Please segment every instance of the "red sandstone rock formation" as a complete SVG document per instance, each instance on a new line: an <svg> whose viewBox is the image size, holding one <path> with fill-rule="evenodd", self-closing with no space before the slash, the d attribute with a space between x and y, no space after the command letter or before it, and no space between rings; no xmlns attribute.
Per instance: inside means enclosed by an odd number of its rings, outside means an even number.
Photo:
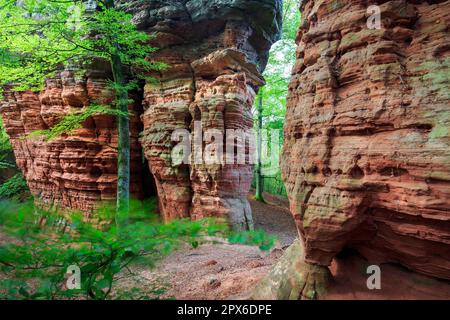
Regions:
<svg viewBox="0 0 450 320"><path fill-rule="evenodd" d="M97 66L90 70L83 79L77 80L71 71L63 71L57 78L48 80L44 91L39 93L7 91L1 110L7 132L10 136L17 164L22 171L32 194L36 199L47 205L80 210L86 212L91 211L97 203L114 199L116 191L117 157L117 135L114 117L105 115L94 116L83 124L83 128L77 130L70 135L66 135L49 142L36 138L25 139L26 135L38 130L46 129L56 124L67 112L81 109L93 102L106 104L112 101L114 95L106 88L107 70L104 66ZM131 118L131 126L132 148L131 153L132 169L131 192L139 197L142 191L140 184L142 153L138 139L140 127L137 107L129 106L135 115Z"/></svg>
<svg viewBox="0 0 450 320"><path fill-rule="evenodd" d="M293 215L303 242L303 262L309 265L295 272L302 281L291 275L292 283L284 287L284 295L315 297L324 281L323 273L317 271L330 264L333 258L345 247L355 248L372 263L394 262L416 271L443 279L450 279L450 48L450 1L380 1L382 29L369 29L366 24L368 2L359 0L347 1L309 0L301 3L302 22L298 35L297 59L289 89L285 135L281 164ZM315 266L312 271L304 272L311 266Z"/></svg>
<svg viewBox="0 0 450 320"><path fill-rule="evenodd" d="M162 49L152 58L169 63L169 67L156 76L159 84L148 83L145 87L142 144L157 186L162 215L166 219L189 216L195 219L211 216L226 216L236 228L252 227L251 209L246 197L251 185L252 164L219 164L195 163L193 157L190 164L173 165L171 152L176 142L170 138L175 129L186 129L193 132L195 121L200 122L203 131L214 129L223 134L229 129L249 130L253 126L251 110L256 89L264 83L260 74L266 63L268 51L272 42L278 37L280 2L271 0L257 1L228 1L203 1L165 2L159 7L140 7L135 19L139 26L157 34L153 43ZM192 151L206 152L209 142L197 144L192 138ZM148 21L149 17L156 17L157 21Z"/></svg>
<svg viewBox="0 0 450 320"><path fill-rule="evenodd" d="M260 72L264 69L270 46L279 36L281 24L281 0L237 0L145 1L122 1L123 9L133 13L135 22L140 29L156 35L153 45L162 49L152 58L170 65L167 69L154 75L158 82L145 84L143 105L141 143L156 183L160 209L164 220L182 217L200 218L210 216L228 216L234 226L244 228L252 226L251 210L246 197L251 186L252 164L192 164L173 165L170 152L176 143L170 138L175 129L193 130L195 121L200 121L204 130L213 128L223 133L227 129L250 129L252 125L251 109L255 92L263 82ZM105 144L116 146L117 141L114 121L110 117L100 116L86 122L83 128L68 137L63 137L50 143L20 140L19 136L54 125L70 108L81 108L98 99L107 100L110 95L105 88L106 73L91 72L84 81L78 82L66 71L60 78L48 81L46 90L41 93L8 93L3 112L5 124L12 139L18 163L23 171L33 194L47 203L55 202L61 206L89 211L98 200L109 200L115 197L116 167L116 152ZM140 145L136 139L141 126L135 118L132 124L132 153L134 172L134 190L139 193L141 184ZM206 142L201 148L207 149Z"/></svg>

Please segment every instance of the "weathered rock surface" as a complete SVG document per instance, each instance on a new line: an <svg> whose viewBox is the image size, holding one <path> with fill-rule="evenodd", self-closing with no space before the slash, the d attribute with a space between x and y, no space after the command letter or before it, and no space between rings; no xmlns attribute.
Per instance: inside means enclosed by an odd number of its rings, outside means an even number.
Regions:
<svg viewBox="0 0 450 320"><path fill-rule="evenodd" d="M276 0L250 1L235 0L229 1L197 1L158 1L142 5L135 17L136 23L142 28L156 34L154 44L162 49L152 58L168 63L170 67L155 75L159 83L147 83L144 92L144 113L142 117L144 128L141 141L157 186L162 215L166 219L190 216L195 219L211 216L226 216L237 227L247 228L252 226L251 209L246 197L250 188L252 172L252 164L208 163L197 163L192 157L190 164L173 165L171 152L176 143L171 136L175 129L184 129L194 133L196 121L204 134L211 129L225 136L226 129L247 130L253 128L251 109L256 90L263 82L260 73L265 67L270 46L278 37L281 23L281 2ZM215 139L204 136L204 142L191 138L192 152L205 156Z"/></svg>
<svg viewBox="0 0 450 320"><path fill-rule="evenodd" d="M83 79L76 79L71 71L63 71L57 78L47 80L46 89L40 93L7 91L1 110L5 126L13 147L17 165L22 171L33 196L46 205L79 210L89 213L100 201L108 201L115 198L117 173L117 132L114 117L105 115L95 116L85 122L82 128L77 130L70 135L65 135L49 142L39 138L24 139L32 132L49 128L57 123L67 112L79 110L93 102L105 104L111 103L113 96L106 86L107 70L103 65L90 70ZM131 137L132 141L131 160L132 165L131 192L138 197L142 194L141 184L142 156L141 146L138 141L140 124L138 114L139 110L137 106L129 106L135 115L131 117Z"/></svg>
<svg viewBox="0 0 450 320"><path fill-rule="evenodd" d="M270 46L279 36L281 25L281 0L243 0L171 0L137 1L120 1L122 9L133 13L135 22L139 28L155 35L152 44L161 49L151 58L169 64L168 68L153 76L159 81L145 84L143 101L136 101L135 114L139 114L139 104L144 106L141 122L133 118L132 149L135 184L133 190L139 193L142 182L140 149L141 145L155 180L162 216L167 220L182 217L202 218L208 216L227 216L236 227L252 227L251 210L246 196L250 188L252 169L251 164L224 164L192 163L177 165L172 163L171 152L176 143L170 138L175 129L194 130L194 121L200 121L203 130L214 129L222 134L228 129L250 129L252 125L251 109L255 92L263 82L260 74L266 65ZM96 201L114 199L117 166L115 150L106 145L116 145L117 136L114 122L111 117L100 116L90 120L71 137L63 137L50 143L21 140L19 136L54 125L69 109L84 107L94 100L112 99L105 88L105 79L109 76L100 70L92 72L81 82L74 79L70 73L63 73L60 78L48 81L46 90L41 93L9 93L2 112L5 118L5 124L12 139L19 166L23 171L33 194L47 203L55 202L65 207L89 211ZM200 143L200 149L204 154L211 143ZM137 141L141 124L143 128L140 139L141 144Z"/></svg>
<svg viewBox="0 0 450 320"><path fill-rule="evenodd" d="M296 240L284 253L282 257L273 265L271 271L252 289L250 294L242 295L243 298L272 300L287 299L311 299L318 298L322 300L434 300L447 300L450 296L450 283L411 271L396 264L388 263L379 265L381 274L380 289L372 290L367 287L367 283L370 273L366 272L371 263L351 250L335 257L329 268L322 266L305 263L302 256L303 248L300 241ZM331 276L333 281L328 281Z"/></svg>
<svg viewBox="0 0 450 320"><path fill-rule="evenodd" d="M290 202L290 208L304 242L304 262L320 266L329 266L333 258L345 247L354 247L372 263L395 262L421 273L444 279L450 279L450 35L450 1L380 1L382 29L367 28L367 1L352 1L311 0L301 2L302 22L298 37L297 59L289 89L285 135L281 164Z"/></svg>
<svg viewBox="0 0 450 320"><path fill-rule="evenodd" d="M292 245L285 251L283 255L268 274L256 287L252 293L250 298L256 300L284 300L315 299L324 295L326 291L326 286L330 276L330 272L327 268L323 266L305 263L304 256L304 245L297 238Z"/></svg>

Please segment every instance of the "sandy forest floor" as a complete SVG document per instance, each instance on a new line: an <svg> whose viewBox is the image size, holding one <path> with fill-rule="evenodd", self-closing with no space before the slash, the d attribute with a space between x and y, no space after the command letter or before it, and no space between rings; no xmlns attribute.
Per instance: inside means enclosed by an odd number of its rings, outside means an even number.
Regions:
<svg viewBox="0 0 450 320"><path fill-rule="evenodd" d="M278 237L279 243L268 252L263 252L255 247L223 244L217 245L203 245L196 249L188 248L174 253L159 264L155 270L139 270L138 274L143 282L164 284L168 289L162 298L190 299L245 299L256 285L267 273L297 236L295 225L288 209L288 201L274 196L266 195L267 204L256 202L249 197L252 206L256 228L260 228ZM450 299L450 283L434 279L410 272L402 267L393 265L382 265L382 290L368 290L366 284L367 276L366 272L367 262L357 255L351 255L336 259L330 267L335 280L330 285L326 299Z"/></svg>
<svg viewBox="0 0 450 320"><path fill-rule="evenodd" d="M264 229L268 234L276 235L279 241L271 251L260 251L257 247L223 244L203 245L195 249L187 247L174 253L163 261L153 270L144 269L137 271L143 280L152 283L160 283L169 288L162 298L191 299L241 299L246 297L260 280L268 273L271 267L281 256L284 250L293 242L297 235L294 222L289 212L287 201L273 196L267 195L268 204L262 204L249 198L252 206L255 225L255 229Z"/></svg>

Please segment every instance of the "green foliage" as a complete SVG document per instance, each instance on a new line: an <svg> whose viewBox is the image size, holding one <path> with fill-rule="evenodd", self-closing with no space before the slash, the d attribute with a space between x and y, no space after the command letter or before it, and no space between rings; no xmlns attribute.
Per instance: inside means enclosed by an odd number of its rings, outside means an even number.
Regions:
<svg viewBox="0 0 450 320"><path fill-rule="evenodd" d="M265 128L278 129L282 129L284 122L286 110L286 98L292 69L295 62L295 57L296 47L295 40L301 17L298 6L298 0L285 0L283 6L283 31L281 40L274 44L270 50L269 59L264 75L267 84L262 88L263 102L263 120Z"/></svg>
<svg viewBox="0 0 450 320"><path fill-rule="evenodd" d="M138 77L145 78L145 73L150 71L163 69L166 65L163 63L146 60L146 56L158 50L148 44L151 36L144 32L140 32L132 22L132 15L118 10L114 8L108 8L99 1L101 9L83 21L85 24L84 33L88 34L93 31L97 34L102 35L101 37L91 37L84 39L83 46L90 49L98 57L110 60L113 55L118 55L124 65L132 66L137 72L134 74Z"/></svg>
<svg viewBox="0 0 450 320"><path fill-rule="evenodd" d="M0 154L0 170L4 169L13 168L15 167L15 165L11 163L7 160L7 154Z"/></svg>
<svg viewBox="0 0 450 320"><path fill-rule="evenodd" d="M286 99L288 92L288 87L291 76L291 71L295 62L296 45L295 40L301 17L297 0L285 0L283 4L283 32L281 40L274 44L270 51L269 60L264 75L266 81L266 85L260 89L259 95L262 96L263 106L262 116L263 120L262 128L268 130L269 135L273 132L272 129L282 130L285 122L286 110ZM278 173L271 176L262 176L263 184L263 190L268 193L286 196L285 188L281 179L281 175L278 168ZM256 99L254 109L254 119L256 125L258 114L257 109L258 99ZM273 168L279 164L275 158L271 163L266 165ZM270 149L271 138L263 142ZM282 143L282 133L279 140L280 147ZM253 186L257 186L254 180Z"/></svg>
<svg viewBox="0 0 450 320"><path fill-rule="evenodd" d="M138 287L122 290L117 285L117 279L133 274L132 267L137 265L150 266L171 252L182 244L188 243L195 247L202 243L211 241L211 236L222 236L228 234L228 228L221 220L207 219L197 221L179 220L162 225L154 214L149 214L149 210L154 210L156 201L150 200L145 202L132 202L130 206L130 223L118 231L112 220L111 208L105 205L95 213L95 225L76 212L61 214L44 210L35 206L31 203L21 203L0 200L0 230L13 240L0 244L0 298L13 299L112 299L123 298L148 299L162 294L165 288L154 288L146 293ZM257 245L262 249L267 251L275 239L259 231L229 234L230 243ZM68 290L66 286L68 266L78 266L81 271L81 289Z"/></svg>
<svg viewBox="0 0 450 320"><path fill-rule="evenodd" d="M255 245L259 247L259 249L265 251L270 249L274 244L276 240L276 237L268 234L261 230L250 231L244 232L234 233L229 236L230 243L238 244Z"/></svg>
<svg viewBox="0 0 450 320"><path fill-rule="evenodd" d="M273 176L264 176L263 179L263 190L268 193L275 195L278 195L287 198L287 194L286 189L281 176L281 172L279 171ZM257 182L253 178L252 182L252 186L255 187Z"/></svg>
<svg viewBox="0 0 450 320"><path fill-rule="evenodd" d="M18 196L23 192L29 189L26 182L22 174L18 173L12 177L4 183L0 185L0 199L5 198L12 198Z"/></svg>
<svg viewBox="0 0 450 320"><path fill-rule="evenodd" d="M134 222L122 228L120 234L113 223L102 224L105 220L98 222L103 228L97 228L85 221L82 215L75 212L70 214L70 221L66 220L60 215L35 208L30 204L22 205L13 205L1 207L1 219L4 230L16 239L18 243L8 243L0 246L0 271L9 276L0 283L0 295L12 299L72 299L76 298L105 299L110 296L114 282L120 273L133 272L129 269L130 263L144 263L150 265L176 248L179 244L197 239L223 229L211 226L212 220L206 220L193 222L183 220L165 224L161 224L152 219L148 220L132 216ZM67 268L72 265L77 265L81 270L81 290L66 290L65 279ZM45 220L45 226L41 227L35 223L37 209L40 221Z"/></svg>
<svg viewBox="0 0 450 320"><path fill-rule="evenodd" d="M7 161L5 161L5 156L3 155L1 156L0 157L0 170L3 169L12 168L15 166L13 165Z"/></svg>
<svg viewBox="0 0 450 320"><path fill-rule="evenodd" d="M66 68L80 75L80 70L86 69L95 60L104 60L111 62L114 56L120 57L122 65L127 67L132 78L152 79L146 75L149 71L164 69L165 64L147 60L147 56L157 50L148 44L150 37L147 33L138 31L132 21L132 15L106 6L104 1L97 1L98 9L90 12L82 1L23 0L20 4L7 0L0 0L0 87L7 85L16 91L33 90L43 90L45 79L54 77L56 72ZM104 106L92 105L88 108L68 115L54 127L44 131L39 131L32 135L44 135L49 141L63 134L67 134L80 127L82 122L94 114L103 113L121 116L125 114ZM109 80L109 87L116 92L127 92L136 87L136 82L119 83Z"/></svg>
<svg viewBox="0 0 450 320"><path fill-rule="evenodd" d="M39 130L35 131L28 135L28 137L44 137L48 142L64 134L71 134L75 130L81 127L84 121L95 115L100 114L106 114L118 116L122 116L127 117L128 113L123 112L117 109L113 109L107 106L97 105L91 105L89 106L77 111L68 113L62 120L52 127L48 129L44 130Z"/></svg>
<svg viewBox="0 0 450 320"><path fill-rule="evenodd" d="M3 120L1 116L0 117L0 154L2 154L6 152L12 151L12 147L10 143L9 138L7 134L3 124Z"/></svg>
<svg viewBox="0 0 450 320"><path fill-rule="evenodd" d="M49 1L23 1L17 6L15 1L1 0L0 5L0 47L1 55L0 74L2 74L0 85L7 85L14 84L14 90L38 90L42 89L45 77L53 76L59 67L71 59L75 60L81 58L82 49L65 39L68 34L67 26L65 22L69 20L71 2L64 2L59 5L60 11Z"/></svg>
<svg viewBox="0 0 450 320"><path fill-rule="evenodd" d="M300 25L301 17L299 6L299 0L284 0L283 7L283 31L282 40L286 40L295 41L298 29Z"/></svg>
<svg viewBox="0 0 450 320"><path fill-rule="evenodd" d="M0 0L0 80L0 86L13 85L13 90L21 91L28 90L42 90L45 79L53 77L58 70L68 66L72 69L86 67L95 59L111 60L112 55L116 54L120 56L123 64L134 68L136 75L145 78L145 72L162 68L164 64L146 60L147 56L157 49L147 44L151 37L144 32L140 32L131 21L131 15L112 8L106 8L103 1L97 1L100 10L88 11L83 1L22 0L19 5L14 1Z"/></svg>
<svg viewBox="0 0 450 320"><path fill-rule="evenodd" d="M0 117L0 170L4 169L13 168L15 167L15 165L9 162L7 159L8 154L12 152L12 147L10 143L9 138L3 125L3 121L1 115Z"/></svg>

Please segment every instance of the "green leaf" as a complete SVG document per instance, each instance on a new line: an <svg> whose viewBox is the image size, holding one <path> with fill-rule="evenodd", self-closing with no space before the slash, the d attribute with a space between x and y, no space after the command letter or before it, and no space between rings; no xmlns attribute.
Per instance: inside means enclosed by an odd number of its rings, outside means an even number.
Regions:
<svg viewBox="0 0 450 320"><path fill-rule="evenodd" d="M197 248L199 245L198 241L192 241L191 244L193 248Z"/></svg>

